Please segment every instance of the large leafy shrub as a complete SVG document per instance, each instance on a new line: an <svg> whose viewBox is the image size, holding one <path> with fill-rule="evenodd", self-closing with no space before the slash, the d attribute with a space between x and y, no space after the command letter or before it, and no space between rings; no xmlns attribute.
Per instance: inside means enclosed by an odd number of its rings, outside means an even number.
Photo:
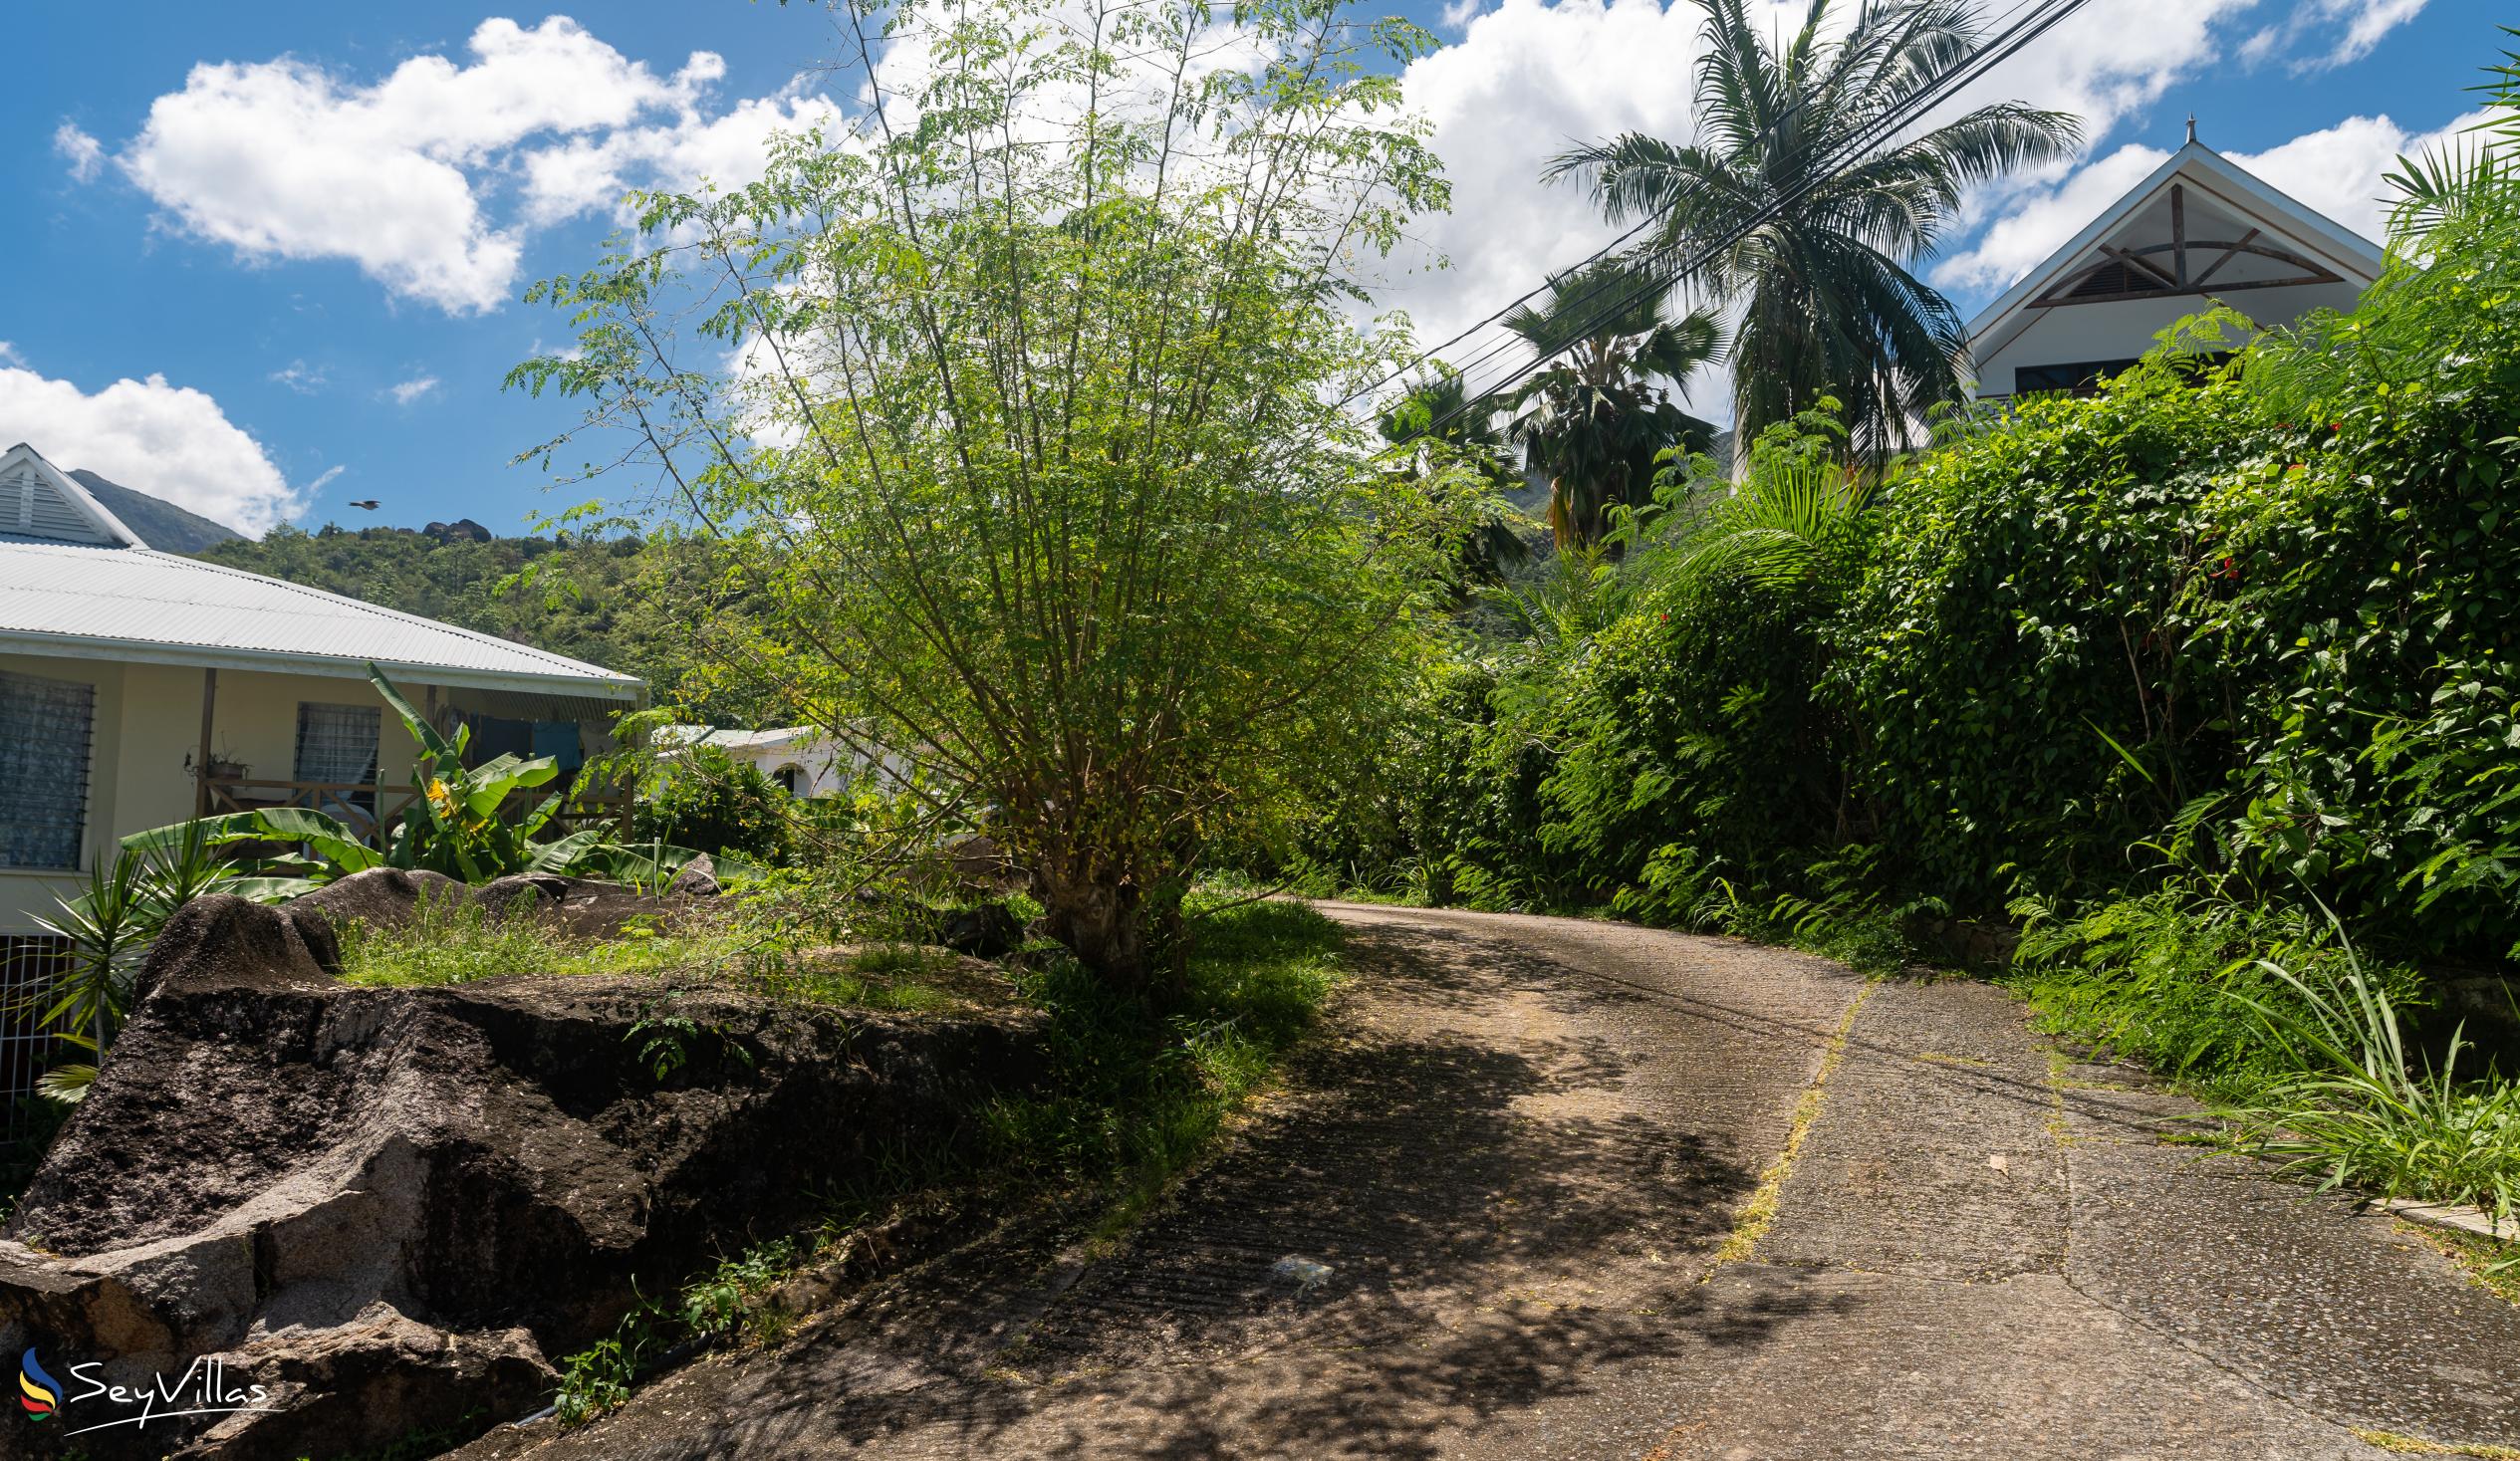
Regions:
<svg viewBox="0 0 2520 1461"><path fill-rule="evenodd" d="M2318 316L2262 340L2200 380L2160 359L2092 399L2040 399L1930 455L1892 497L1883 554L1857 606L1846 677L1875 741L1868 779L1889 842L1915 878L1986 907L2008 890L2087 893L2123 884L2164 851L2247 875L2263 893L2317 892L2360 921L2428 949L2499 953L2520 936L2507 895L2514 849L2499 833L2520 774L2508 656L2520 627L2520 596L2510 571L2520 474L2520 203L2503 187L2444 219L2424 241L2428 268L2398 260L2352 316ZM2202 322L2205 340L2235 328L2228 318Z"/></svg>
<svg viewBox="0 0 2520 1461"><path fill-rule="evenodd" d="M714 853L732 853L758 862L779 863L789 856L794 837L793 800L750 763L738 763L714 746L696 745L683 750L633 810L633 832L636 842L659 841Z"/></svg>

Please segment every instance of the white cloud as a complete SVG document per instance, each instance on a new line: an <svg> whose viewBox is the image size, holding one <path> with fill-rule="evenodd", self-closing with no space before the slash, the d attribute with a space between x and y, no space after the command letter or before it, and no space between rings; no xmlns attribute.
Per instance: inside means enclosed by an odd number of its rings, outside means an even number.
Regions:
<svg viewBox="0 0 2520 1461"><path fill-rule="evenodd" d="M842 110L825 96L794 94L782 97L750 99L712 120L687 112L669 124L619 129L600 136L580 137L526 152L521 159L526 216L534 224L548 224L580 213L614 207L633 185L694 191L705 182L723 188L754 182L764 173L770 139L776 133L801 134L820 126L837 138L847 122Z"/></svg>
<svg viewBox="0 0 2520 1461"><path fill-rule="evenodd" d="M101 142L69 121L63 121L53 134L54 150L67 161L73 179L84 183L93 179L101 171L104 160L104 148Z"/></svg>
<svg viewBox="0 0 2520 1461"><path fill-rule="evenodd" d="M162 374L121 379L91 394L68 380L51 379L18 363L14 352L0 370L0 439L27 441L64 469L83 468L256 536L303 509L313 489L291 487L264 447L229 419L211 396L197 389L170 384Z"/></svg>
<svg viewBox="0 0 2520 1461"><path fill-rule="evenodd" d="M408 406L435 391L440 383L437 377L430 375L423 375L392 384L384 391L397 405Z"/></svg>
<svg viewBox="0 0 2520 1461"><path fill-rule="evenodd" d="M2288 17L2253 34L2242 47L2241 58L2253 66L2290 51L2319 34L2328 32L2329 38L2315 43L2325 48L2294 57L2290 68L2297 74L2328 70L2357 61L2371 52L2390 32L2415 18L2426 6L2428 0L2298 0Z"/></svg>
<svg viewBox="0 0 2520 1461"><path fill-rule="evenodd" d="M2231 159L2301 202L2376 240L2384 238L2391 190L2384 179L2400 155L2419 155L2442 144L2460 145L2463 134L2490 115L2481 111L2458 118L2441 128L2419 132L2402 128L2386 116L2353 118L2254 154L2234 153Z"/></svg>
<svg viewBox="0 0 2520 1461"><path fill-rule="evenodd" d="M700 51L668 78L629 59L563 16L529 29L497 17L483 22L470 38L468 65L435 56L414 57L369 86L293 58L195 66L181 90L155 99L143 128L115 158L124 172L166 210L180 228L255 260L349 259L394 294L458 313L494 310L513 294L528 222L546 223L589 201L556 212L538 203L529 221L496 218L497 193L524 144L538 138L576 138L617 132L660 112L678 119L677 129L705 129L695 108L704 89L725 74L722 58Z"/></svg>
<svg viewBox="0 0 2520 1461"><path fill-rule="evenodd" d="M310 367L302 361L293 361L288 366L270 373L269 379L301 394L315 394L328 385L328 376L322 367Z"/></svg>

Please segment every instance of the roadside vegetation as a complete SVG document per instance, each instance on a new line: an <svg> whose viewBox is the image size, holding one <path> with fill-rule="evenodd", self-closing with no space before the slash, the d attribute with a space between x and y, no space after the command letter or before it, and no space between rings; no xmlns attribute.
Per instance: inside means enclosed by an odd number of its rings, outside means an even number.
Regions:
<svg viewBox="0 0 2520 1461"><path fill-rule="evenodd" d="M1023 1213L1050 1220L1093 1242L1121 1234L1210 1152L1233 1116L1270 1082L1283 1058L1314 1022L1340 980L1342 935L1331 920L1295 902L1192 899L1189 914L1195 929L1177 995L1158 1006L1115 986L1056 946L1037 945L1009 969L1014 996L1047 1014L1049 1069L1039 1092L992 1098L960 1143L903 1153L856 1189L830 1195L821 1224L734 1251L669 1297L659 1296L630 1313L610 1338L565 1359L555 1418L577 1424L621 1403L643 1374L699 1346L776 1342L829 1291L792 1288L803 1275L878 1272L918 1255L893 1248L915 1240L898 1235Z"/></svg>
<svg viewBox="0 0 2520 1461"><path fill-rule="evenodd" d="M2498 67L2487 135L2402 168L2388 272L2353 311L2270 331L2219 308L2166 332L2153 356L2097 392L1940 413L1930 445L1901 455L1867 449L1885 416L1880 386L1843 367L1756 411L1739 481L1674 438L1649 497L1609 508L1599 537L1513 574L1460 620L1369 771L1323 793L1298 855L1248 860L1299 885L1477 907L1581 910L1803 944L1879 971L1956 959L1974 934L2060 1036L2182 1078L2225 1111L2229 1138L2321 1183L2468 1203L2520 1220L2520 1009L2457 1004L2520 960L2520 683L2509 657L2520 627L2511 572L2520 471L2520 177L2485 147L2520 139L2520 84ZM1649 143L1631 138L1570 157L1616 208L1637 209Z"/></svg>
<svg viewBox="0 0 2520 1461"><path fill-rule="evenodd" d="M802 804L705 750L587 771L636 778L635 840L553 832L549 762L471 759L420 722L426 793L379 847L312 815L268 811L167 832L218 865L197 888L279 900L372 868L436 870L472 889L515 873L605 878L657 897L655 919L581 939L469 896L347 938L344 977L369 986L449 986L513 974L645 976L660 996L636 1033L663 1077L696 1032L671 997L693 987L919 1016L982 994L1046 1018L1047 1079L975 1111L962 1138L895 1152L853 1191L825 1194L826 1224L747 1247L570 1360L559 1415L583 1420L684 1345L769 1334L808 1301L770 1296L818 1268L892 1267L934 1213L981 1222L1037 1202L1090 1238L1119 1232L1198 1160L1321 1009L1337 973L1337 929L1308 908L1198 893L1215 849L1290 826L1308 788L1363 754L1453 601L1472 538L1497 520L1491 483L1430 450L1410 472L1382 471L1371 414L1342 404L1404 362L1408 336L1359 321L1366 272L1445 192L1390 71L1432 44L1423 30L1303 0L1258 0L1232 17L1257 65L1214 65L1217 17L1207 5L1114 6L1091 32L1045 0L975 10L911 3L831 7L844 67L883 52L933 61L886 74L849 133L779 137L758 183L630 201L639 223L588 270L536 288L573 338L512 382L585 405L589 453L661 482L621 561L573 538L572 554L630 584L646 554L671 555L692 628L660 708L616 726L630 743L683 717L807 726L878 774L831 803ZM97 999L52 1014L110 1030L126 1017L145 928L87 962ZM667 881L700 851L717 856L721 897L667 897ZM966 886L948 850L978 837L1003 871ZM345 545L325 538L279 543L272 557L328 556ZM936 954L966 932L1000 963ZM593 508L551 526L578 535L614 524Z"/></svg>

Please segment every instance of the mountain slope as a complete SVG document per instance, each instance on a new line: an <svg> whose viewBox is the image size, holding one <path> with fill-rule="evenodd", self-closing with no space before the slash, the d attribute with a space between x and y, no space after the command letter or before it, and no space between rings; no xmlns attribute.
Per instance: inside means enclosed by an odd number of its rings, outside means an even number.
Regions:
<svg viewBox="0 0 2520 1461"><path fill-rule="evenodd" d="M140 537L151 548L167 553L194 554L220 543L243 540L245 534L141 492L122 486L88 469L74 469L69 473L105 507Z"/></svg>

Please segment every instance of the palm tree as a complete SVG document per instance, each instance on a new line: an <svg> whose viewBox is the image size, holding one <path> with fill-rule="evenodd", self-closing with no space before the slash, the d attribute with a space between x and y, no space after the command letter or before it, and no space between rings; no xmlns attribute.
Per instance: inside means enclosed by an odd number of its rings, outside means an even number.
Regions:
<svg viewBox="0 0 2520 1461"><path fill-rule="evenodd" d="M2520 170L2520 51L2505 51L2505 62L2484 68L2492 80L2473 89L2490 95L2486 118L2465 130L2485 134L2480 140L2464 135L2444 139L2416 157L2398 156L2397 169L2383 178L2396 191L2391 218L2392 243L2418 257L2424 252L2427 234L2507 188ZM2520 28L2502 27L2504 34L2520 38Z"/></svg>
<svg viewBox="0 0 2520 1461"><path fill-rule="evenodd" d="M1633 132L1560 155L1547 175L1584 177L1611 221L1662 216L1641 257L1665 268L1711 249L1700 287L1741 314L1733 345L1736 440L1748 440L1830 395L1840 398L1859 441L1876 452L1902 442L1931 405L1960 398L1961 322L1948 301L1909 270L1932 251L1968 187L2022 166L2069 157L2080 143L2080 122L2070 115L2009 102L1990 105L1860 159L1853 154L1895 109L1954 70L1973 53L1980 31L1975 0L1900 0L1864 4L1847 27L1826 26L1831 0L1811 0L1803 27L1779 49L1752 24L1742 0L1696 0L1707 15L1695 97L1700 140L1682 146Z"/></svg>
<svg viewBox="0 0 2520 1461"><path fill-rule="evenodd" d="M1702 452L1711 444L1715 428L1677 407L1660 381L1677 382L1719 354L1719 332L1711 314L1699 310L1675 321L1664 316L1662 302L1669 288L1637 263L1609 261L1552 278L1546 303L1520 307L1501 323L1528 343L1543 365L1516 393L1508 435L1551 480L1548 520L1560 547L1598 541L1612 505L1638 503L1650 491L1657 455L1667 446Z"/></svg>
<svg viewBox="0 0 2520 1461"><path fill-rule="evenodd" d="M1463 505L1469 521L1450 570L1456 601L1465 603L1473 587L1496 584L1529 556L1522 532L1530 526L1504 499L1521 482L1509 459L1508 444L1497 422L1498 409L1492 401L1471 399L1462 374L1439 362L1381 416L1377 427L1385 440L1402 451L1394 470L1404 477L1422 481L1446 472L1458 472L1471 486L1476 499Z"/></svg>

